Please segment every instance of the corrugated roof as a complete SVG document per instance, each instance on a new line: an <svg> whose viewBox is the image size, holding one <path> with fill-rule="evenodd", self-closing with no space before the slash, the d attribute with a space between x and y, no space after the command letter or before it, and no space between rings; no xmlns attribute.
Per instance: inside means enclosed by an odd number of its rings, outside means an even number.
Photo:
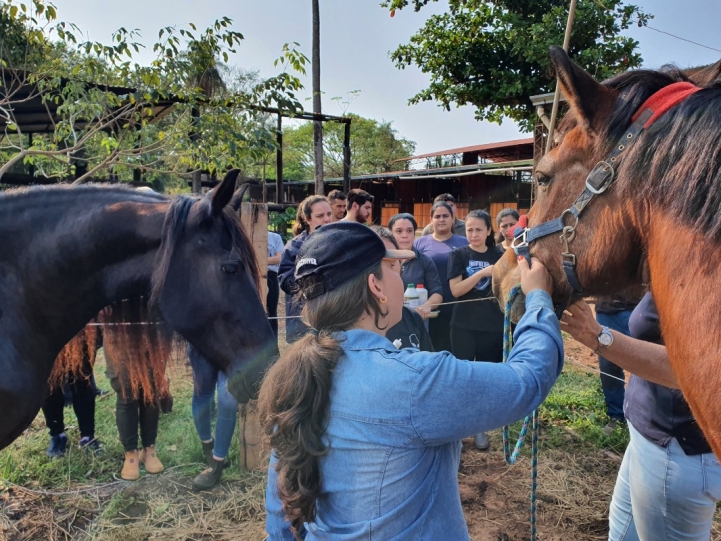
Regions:
<svg viewBox="0 0 721 541"><path fill-rule="evenodd" d="M459 154L475 152L482 153L490 151L507 150L513 147L533 144L533 138L525 138L523 139L513 140L502 142L462 147L434 152L415 156L408 157L395 160L397 162L428 158L447 155Z"/></svg>

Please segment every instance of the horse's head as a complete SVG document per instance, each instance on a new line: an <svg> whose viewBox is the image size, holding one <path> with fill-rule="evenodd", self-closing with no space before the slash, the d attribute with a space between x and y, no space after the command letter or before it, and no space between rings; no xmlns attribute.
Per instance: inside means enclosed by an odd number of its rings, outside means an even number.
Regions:
<svg viewBox="0 0 721 541"><path fill-rule="evenodd" d="M229 390L241 403L255 397L259 382L266 368L277 353L276 341L267 319L258 291L260 276L253 249L240 224L237 212L242 196L234 194L237 170L227 175L219 186L205 197L198 199L183 197L174 201L165 217L161 247L153 280L153 298L167 324L185 338L206 358L229 374Z"/></svg>
<svg viewBox="0 0 721 541"><path fill-rule="evenodd" d="M625 150L626 143L632 149L643 146L649 132L642 132L637 139L627 137L633 115L650 96L662 88L678 80L679 75L640 70L619 75L601 84L570 60L562 49L554 47L550 52L559 80L561 90L570 108L559 125L554 148L539 161L534 172L534 180L538 196L527 218L529 228L561 218L566 231L557 231L529 242L530 253L546 266L554 281L554 303L564 307L575 293L563 268L564 261L575 261L575 272L585 295L618 293L640 281L643 258L641 243L642 229L647 222L647 209L639 197L633 197L633 185L628 182L633 161ZM510 249L494 268L494 293L503 307L509 291L519 279L515 253ZM578 220L570 211L589 184L594 189L602 185L604 189L583 207ZM619 157L611 161L612 154L620 145L625 146ZM601 161L608 161L613 167L597 166Z"/></svg>

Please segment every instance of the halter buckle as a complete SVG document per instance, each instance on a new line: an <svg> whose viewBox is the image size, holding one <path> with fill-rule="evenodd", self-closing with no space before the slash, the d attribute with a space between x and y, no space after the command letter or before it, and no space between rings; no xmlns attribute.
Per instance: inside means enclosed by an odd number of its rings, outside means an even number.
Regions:
<svg viewBox="0 0 721 541"><path fill-rule="evenodd" d="M615 177L615 172L613 167L608 161L599 161L588 175L586 179L586 188L595 195L599 195L606 191L613 181Z"/></svg>
<svg viewBox="0 0 721 541"><path fill-rule="evenodd" d="M528 246L527 237L530 230L529 228L523 228L518 234L517 232L511 242L511 246L514 250L518 256L518 249L523 248Z"/></svg>

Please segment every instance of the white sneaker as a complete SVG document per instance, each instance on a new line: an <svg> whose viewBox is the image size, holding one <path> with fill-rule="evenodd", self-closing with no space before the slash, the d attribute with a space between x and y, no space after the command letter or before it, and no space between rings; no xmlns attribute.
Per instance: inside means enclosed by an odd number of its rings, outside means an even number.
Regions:
<svg viewBox="0 0 721 541"><path fill-rule="evenodd" d="M475 435L474 440L475 447L480 450L487 450L490 445L486 433L480 433Z"/></svg>

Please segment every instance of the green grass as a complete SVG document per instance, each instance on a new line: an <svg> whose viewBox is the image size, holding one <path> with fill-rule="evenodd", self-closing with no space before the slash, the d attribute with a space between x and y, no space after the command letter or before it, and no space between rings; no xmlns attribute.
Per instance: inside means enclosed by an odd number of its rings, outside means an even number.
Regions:
<svg viewBox="0 0 721 541"><path fill-rule="evenodd" d="M96 436L103 445L104 453L97 456L78 449L79 434L75 417L72 407L64 409L68 449L65 457L53 460L44 455L49 443L49 436L41 413L27 431L9 447L0 452L0 484L4 480L15 484L59 490L73 486L114 482L119 477L124 455L115 423L115 393L111 392L96 400ZM202 469L203 458L201 444L194 427L191 411L192 383L189 370L184 365L174 367L170 374L174 404L172 414L161 414L156 445L159 458L166 468L174 468L191 476ZM105 366L101 349L98 354L95 371L96 381L100 388L110 390L110 386L104 374ZM231 449L229 458L232 464L238 464L238 446L234 444ZM232 479L238 468L230 468L223 479Z"/></svg>
<svg viewBox="0 0 721 541"><path fill-rule="evenodd" d="M605 413L606 409L598 374L582 371L567 365L545 401L538 410L541 429L539 440L539 449L559 449L567 451L574 449L581 451L589 446L622 454L628 444L629 438L626 426L616 428L609 437L602 432L609 419ZM510 430L511 446L515 444L522 422L513 424ZM524 447L521 454L525 456L530 455L530 433L526 438Z"/></svg>
<svg viewBox="0 0 721 541"><path fill-rule="evenodd" d="M106 452L96 457L77 448L79 436L72 407L64 409L69 441L68 452L64 458L52 460L44 455L50 440L41 414L24 435L6 449L0 452L0 480L31 487L59 490L85 485L108 483L117 480L122 465L123 450L119 442L115 422L115 394L111 392L96 400L96 433ZM558 448L566 450L570 447L591 445L598 448L621 453L628 443L628 433L625 427L619 428L607 437L601 431L608 421L598 375L582 372L568 365L540 409L542 431L540 448ZM157 443L158 455L166 468L173 468L191 477L202 469L203 454L193 423L191 411L192 384L189 370L184 366L177 366L171 372L171 386L174 399L174 408L171 414L161 415ZM109 390L110 386L104 375L104 359L100 351L95 372L98 386ZM225 480L242 479L243 475L237 467L231 467L224 474ZM238 464L238 447L235 443L231 446L230 459L233 464ZM511 432L513 438L517 435L521 423L516 423Z"/></svg>
<svg viewBox="0 0 721 541"><path fill-rule="evenodd" d="M619 427L608 436L603 434L603 429L609 420L605 412L606 408L598 374L585 372L573 368L567 367L557 381L551 392L539 411L542 424L545 428L545 445L549 447L567 448L569 434L574 439L591 444L598 448L622 452L628 444L628 431L626 427Z"/></svg>

